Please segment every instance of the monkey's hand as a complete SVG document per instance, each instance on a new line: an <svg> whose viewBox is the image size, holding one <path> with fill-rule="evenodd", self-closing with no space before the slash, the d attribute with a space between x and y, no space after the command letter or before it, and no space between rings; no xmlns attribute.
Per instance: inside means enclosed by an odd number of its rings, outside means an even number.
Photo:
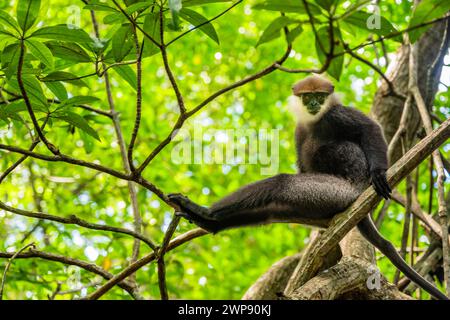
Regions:
<svg viewBox="0 0 450 320"><path fill-rule="evenodd" d="M392 191L387 181L386 174L386 170L382 169L374 169L372 170L371 171L371 182L374 188L378 195L382 196L383 198L388 199L390 198L390 194Z"/></svg>
<svg viewBox="0 0 450 320"><path fill-rule="evenodd" d="M187 197L178 193L174 194L169 194L168 199L179 207L181 211L175 213L178 215L194 223L200 227L210 232L215 232L215 228L217 221L210 217L208 208L203 207L197 204L192 201Z"/></svg>

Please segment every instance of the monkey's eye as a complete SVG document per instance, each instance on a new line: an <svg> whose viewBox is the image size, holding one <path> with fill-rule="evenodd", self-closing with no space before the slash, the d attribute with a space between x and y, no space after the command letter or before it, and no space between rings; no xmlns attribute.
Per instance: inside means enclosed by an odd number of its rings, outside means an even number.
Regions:
<svg viewBox="0 0 450 320"><path fill-rule="evenodd" d="M324 103L324 102L328 95L327 93L317 93L317 99L321 104Z"/></svg>
<svg viewBox="0 0 450 320"><path fill-rule="evenodd" d="M303 100L303 102L307 104L308 103L314 98L314 94L312 93L305 93L301 95L301 97Z"/></svg>

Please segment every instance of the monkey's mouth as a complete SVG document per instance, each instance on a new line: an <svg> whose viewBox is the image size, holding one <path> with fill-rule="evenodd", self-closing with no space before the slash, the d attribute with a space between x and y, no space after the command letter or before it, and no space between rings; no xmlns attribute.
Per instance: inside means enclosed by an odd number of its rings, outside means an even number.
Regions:
<svg viewBox="0 0 450 320"><path fill-rule="evenodd" d="M320 110L320 104L316 105L307 105L306 107L308 112L313 115L317 114Z"/></svg>

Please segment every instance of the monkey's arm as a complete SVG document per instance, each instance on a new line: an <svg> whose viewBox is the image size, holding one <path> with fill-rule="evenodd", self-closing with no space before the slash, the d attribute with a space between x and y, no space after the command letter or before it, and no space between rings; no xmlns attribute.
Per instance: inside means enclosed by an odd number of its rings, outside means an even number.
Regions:
<svg viewBox="0 0 450 320"><path fill-rule="evenodd" d="M334 125L341 135L348 137L359 144L365 155L368 163L371 176L371 181L374 188L379 195L387 199L390 198L391 189L386 178L386 170L388 169L387 146L380 126L374 121L356 109L348 107L338 106L329 111L325 116L327 120Z"/></svg>

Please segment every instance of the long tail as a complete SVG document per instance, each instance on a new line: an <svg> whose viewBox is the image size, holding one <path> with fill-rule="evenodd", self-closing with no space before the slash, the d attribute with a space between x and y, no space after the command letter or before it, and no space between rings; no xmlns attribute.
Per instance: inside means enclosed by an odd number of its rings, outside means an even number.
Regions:
<svg viewBox="0 0 450 320"><path fill-rule="evenodd" d="M426 280L406 263L404 259L400 256L394 246L379 233L369 216L368 216L359 222L358 228L361 233L368 241L382 252L393 264L411 280L433 296L438 299L445 300L449 300L449 298L440 291L432 284Z"/></svg>

